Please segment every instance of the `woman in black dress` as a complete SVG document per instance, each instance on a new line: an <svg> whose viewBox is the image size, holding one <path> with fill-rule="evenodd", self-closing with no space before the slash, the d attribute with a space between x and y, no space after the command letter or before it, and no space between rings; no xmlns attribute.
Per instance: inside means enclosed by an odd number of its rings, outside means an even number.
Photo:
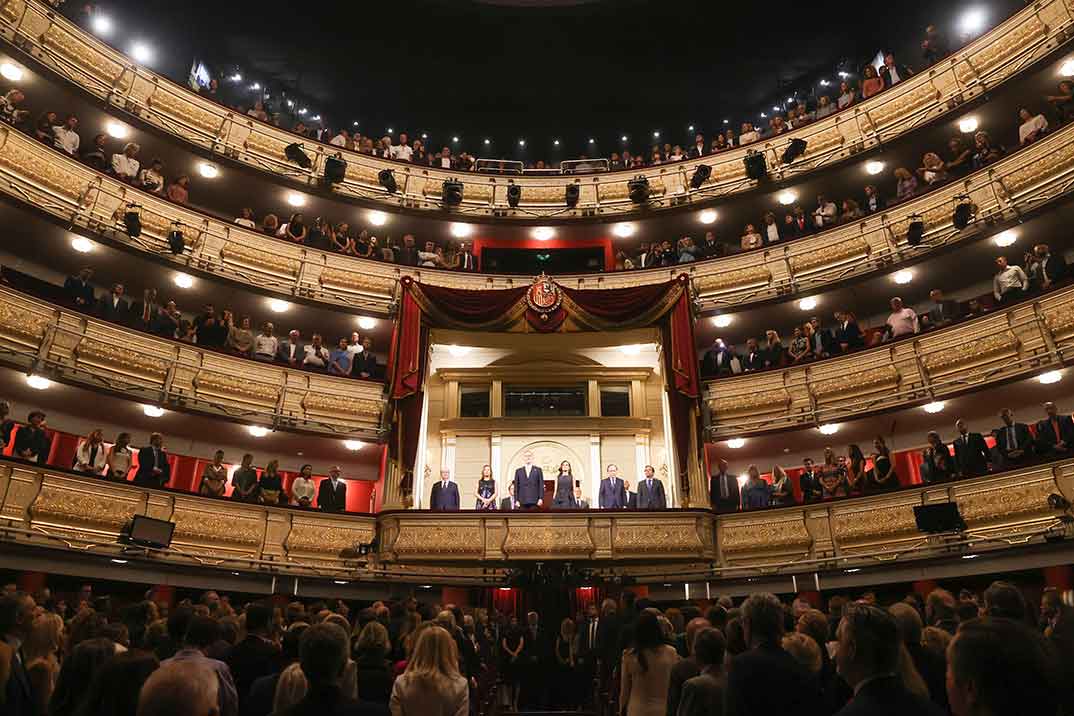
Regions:
<svg viewBox="0 0 1074 716"><path fill-rule="evenodd" d="M877 436L874 442L873 468L870 472L867 487L867 492L873 493L899 488L898 478L895 472L893 463L890 457L890 452L882 436Z"/></svg>
<svg viewBox="0 0 1074 716"><path fill-rule="evenodd" d="M476 493L476 510L494 510L498 507L496 499L497 495L496 484L492 476L491 467L487 464L483 466Z"/></svg>
<svg viewBox="0 0 1074 716"><path fill-rule="evenodd" d="M508 696L513 710L518 712L518 704L520 685L524 670L521 660L521 655L525 645L524 633L516 616L512 616L501 640L501 672L503 681L508 690Z"/></svg>
<svg viewBox="0 0 1074 716"><path fill-rule="evenodd" d="M574 480L570 463L564 460L559 467L559 473L557 477L553 503L554 509L576 509L578 506L574 494Z"/></svg>

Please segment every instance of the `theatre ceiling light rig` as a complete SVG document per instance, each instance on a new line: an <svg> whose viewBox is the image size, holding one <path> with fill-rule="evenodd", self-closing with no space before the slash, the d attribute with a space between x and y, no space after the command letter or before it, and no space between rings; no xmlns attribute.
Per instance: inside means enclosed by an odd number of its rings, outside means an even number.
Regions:
<svg viewBox="0 0 1074 716"><path fill-rule="evenodd" d="M628 194L631 201L636 204L643 204L648 201L650 194L650 187L648 178L641 174L628 182Z"/></svg>
<svg viewBox="0 0 1074 716"><path fill-rule="evenodd" d="M511 208L516 208L520 202L522 194L522 187L512 182L508 184L506 193L508 203Z"/></svg>
<svg viewBox="0 0 1074 716"><path fill-rule="evenodd" d="M580 195L580 186L576 183L566 184L564 191L564 199L565 203L568 208L574 208L578 203Z"/></svg>

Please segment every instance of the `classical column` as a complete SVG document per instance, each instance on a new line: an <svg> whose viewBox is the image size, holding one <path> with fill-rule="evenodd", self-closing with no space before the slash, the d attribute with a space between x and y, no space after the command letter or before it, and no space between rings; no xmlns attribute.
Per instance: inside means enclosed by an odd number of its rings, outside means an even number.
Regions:
<svg viewBox="0 0 1074 716"><path fill-rule="evenodd" d="M599 505L599 497L600 481L603 475L601 464L601 455L600 451L601 443L601 436L598 434L590 434L590 472L593 477L591 487L591 497L590 504L591 508L597 508Z"/></svg>
<svg viewBox="0 0 1074 716"><path fill-rule="evenodd" d="M492 473L497 485L497 493L501 499L508 496L508 486L510 481L509 476L503 473L502 446L502 434L493 432L490 436L490 466Z"/></svg>
<svg viewBox="0 0 1074 716"><path fill-rule="evenodd" d="M455 465L457 440L455 434L447 434L442 437L441 456L441 463L434 471L434 477L439 480L440 470L445 469L449 470L450 476L457 482Z"/></svg>

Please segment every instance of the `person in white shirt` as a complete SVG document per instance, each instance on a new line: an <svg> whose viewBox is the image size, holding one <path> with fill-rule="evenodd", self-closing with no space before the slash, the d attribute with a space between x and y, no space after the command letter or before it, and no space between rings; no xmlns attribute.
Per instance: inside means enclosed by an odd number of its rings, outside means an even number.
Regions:
<svg viewBox="0 0 1074 716"><path fill-rule="evenodd" d="M1016 265L1010 266L1005 256L999 256L995 261L998 271L994 277L993 288L993 294L996 300L1001 303L1006 303L1018 301L1023 297L1029 286L1029 280L1022 268Z"/></svg>
<svg viewBox="0 0 1074 716"><path fill-rule="evenodd" d="M347 351L350 355L352 363L355 356L356 356L364 351L363 345L358 332L353 332L348 342Z"/></svg>
<svg viewBox="0 0 1074 716"><path fill-rule="evenodd" d="M244 207L241 211L241 216L235 219L234 223L245 228L252 229L256 229L256 223L254 219L253 209Z"/></svg>
<svg viewBox="0 0 1074 716"><path fill-rule="evenodd" d="M305 347L305 356L303 362L304 367L323 371L327 366L329 362L329 351L322 345L322 336L317 333L313 333L311 344Z"/></svg>
<svg viewBox="0 0 1074 716"><path fill-rule="evenodd" d="M331 145L343 148L345 148L350 138L347 130L341 129L329 142Z"/></svg>
<svg viewBox="0 0 1074 716"><path fill-rule="evenodd" d="M140 146L132 141L124 146L122 154L113 154L111 159L112 171L118 178L129 183L133 183L137 178L140 164L136 158L140 150Z"/></svg>
<svg viewBox="0 0 1074 716"><path fill-rule="evenodd" d="M417 266L421 267L434 268L438 266L438 256L434 242L428 240L425 244L424 251L418 251L417 254L419 262Z"/></svg>
<svg viewBox="0 0 1074 716"><path fill-rule="evenodd" d="M129 447L131 438L129 433L123 432L118 434L115 444L108 450L106 460L107 469L106 476L118 481L126 481L132 465L132 452Z"/></svg>
<svg viewBox="0 0 1074 716"><path fill-rule="evenodd" d="M399 138L399 144L391 146L391 158L401 161L411 161L413 154L413 149L410 145L407 133L400 133Z"/></svg>
<svg viewBox="0 0 1074 716"><path fill-rule="evenodd" d="M822 195L818 195L818 207L813 213L816 228L824 228L834 224L838 214L838 209L835 203L827 199Z"/></svg>
<svg viewBox="0 0 1074 716"><path fill-rule="evenodd" d="M775 215L771 212L767 212L764 217L763 235L766 244L772 244L777 243L781 240L780 227L776 220Z"/></svg>
<svg viewBox="0 0 1074 716"><path fill-rule="evenodd" d="M106 451L103 441L103 431L95 428L78 446L74 463L74 470L96 476L100 476L106 464Z"/></svg>
<svg viewBox="0 0 1074 716"><path fill-rule="evenodd" d="M138 181L142 188L151 193L160 194L163 192L165 184L165 178L163 174L163 162L159 159L154 159L148 167L143 169L139 172Z"/></svg>
<svg viewBox="0 0 1074 716"><path fill-rule="evenodd" d="M1033 115L1024 107L1019 110L1019 116L1022 122L1019 128L1019 142L1021 146L1037 140L1046 132L1049 126L1047 120L1042 114Z"/></svg>
<svg viewBox="0 0 1074 716"><path fill-rule="evenodd" d="M266 322L261 333L255 337L254 344L254 359L265 362L273 362L275 358L279 345L278 339L274 334L274 325L270 322Z"/></svg>
<svg viewBox="0 0 1074 716"><path fill-rule="evenodd" d="M760 136L751 123L745 122L742 126L738 141L739 146L747 144L758 140Z"/></svg>
<svg viewBox="0 0 1074 716"><path fill-rule="evenodd" d="M449 147L443 147L439 156L435 157L432 165L439 168L447 169L451 169L453 164L451 153Z"/></svg>
<svg viewBox="0 0 1074 716"><path fill-rule="evenodd" d="M918 316L910 307L904 307L901 297L893 297L890 302L892 312L886 322L891 338L898 338L919 333L920 329Z"/></svg>
<svg viewBox="0 0 1074 716"><path fill-rule="evenodd" d="M78 151L80 142L80 138L77 132L78 120L75 115L69 114L65 119L63 125L53 127L54 144L56 148L71 156L78 156Z"/></svg>
<svg viewBox="0 0 1074 716"><path fill-rule="evenodd" d="M304 507L311 507L315 494L315 487L312 475L312 465L305 464L301 466L299 475L295 479L292 484L292 503L297 506Z"/></svg>

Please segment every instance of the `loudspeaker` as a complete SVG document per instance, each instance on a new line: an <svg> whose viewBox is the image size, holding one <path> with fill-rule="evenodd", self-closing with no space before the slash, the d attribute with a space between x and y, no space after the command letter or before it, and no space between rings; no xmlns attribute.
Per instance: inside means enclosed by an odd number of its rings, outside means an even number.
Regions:
<svg viewBox="0 0 1074 716"><path fill-rule="evenodd" d="M169 547L172 539L175 523L135 514L132 519L126 541L136 545L160 549L165 549Z"/></svg>
<svg viewBox="0 0 1074 716"><path fill-rule="evenodd" d="M650 194L650 187L648 179L643 176L638 176L628 182L628 194L631 201L637 204L642 204L648 201Z"/></svg>
<svg viewBox="0 0 1074 716"><path fill-rule="evenodd" d="M690 180L690 185L694 190L698 189L710 178L712 171L711 167L709 165L701 164L696 169Z"/></svg>
<svg viewBox="0 0 1074 716"><path fill-rule="evenodd" d="M393 170L387 169L382 169L378 174L378 182L389 194L394 194L398 189Z"/></svg>
<svg viewBox="0 0 1074 716"><path fill-rule="evenodd" d="M308 155L303 151L301 143L292 143L285 148L285 155L288 160L297 164L304 169L308 169L312 166L312 162Z"/></svg>
<svg viewBox="0 0 1074 716"><path fill-rule="evenodd" d="M579 200L580 192L579 184L572 183L567 185L565 188L565 203L567 207L572 208L576 206Z"/></svg>
<svg viewBox="0 0 1074 716"><path fill-rule="evenodd" d="M325 161L324 172L324 177L326 181L332 184L342 182L345 176L347 165L346 161L338 157L327 157Z"/></svg>
<svg viewBox="0 0 1074 716"><path fill-rule="evenodd" d="M748 178L760 182L766 180L768 175L765 156L755 150L751 150L743 160Z"/></svg>
<svg viewBox="0 0 1074 716"><path fill-rule="evenodd" d="M464 187L462 183L456 180L444 180L442 187L442 203L446 206L455 206L460 205L463 199Z"/></svg>
<svg viewBox="0 0 1074 716"><path fill-rule="evenodd" d="M956 206L952 216L952 222L956 229L961 230L965 229L973 219L973 212L974 208L972 204L967 201L963 201Z"/></svg>
<svg viewBox="0 0 1074 716"><path fill-rule="evenodd" d="M507 186L507 199L509 206L513 208L517 207L520 202L522 193L521 186L512 183Z"/></svg>
<svg viewBox="0 0 1074 716"><path fill-rule="evenodd" d="M907 234L906 238L907 242L910 246L916 246L921 242L925 228L924 222L918 217L912 217L913 219L908 226Z"/></svg>
<svg viewBox="0 0 1074 716"><path fill-rule="evenodd" d="M783 164L789 164L802 155L803 155L807 147L807 142L799 137L791 140L788 146L785 150L782 156L782 160Z"/></svg>
<svg viewBox="0 0 1074 716"><path fill-rule="evenodd" d="M137 238L141 235L140 205L131 204L127 207L125 211L123 220L128 234L131 238Z"/></svg>
<svg viewBox="0 0 1074 716"><path fill-rule="evenodd" d="M180 255L183 251L185 247L185 242L183 234L178 224L172 226L173 227L168 236L169 248L174 255Z"/></svg>
<svg viewBox="0 0 1074 716"><path fill-rule="evenodd" d="M915 521L918 529L923 532L930 533L946 533L966 530L966 525L959 511L957 503L950 502L928 505L922 505L914 506Z"/></svg>

